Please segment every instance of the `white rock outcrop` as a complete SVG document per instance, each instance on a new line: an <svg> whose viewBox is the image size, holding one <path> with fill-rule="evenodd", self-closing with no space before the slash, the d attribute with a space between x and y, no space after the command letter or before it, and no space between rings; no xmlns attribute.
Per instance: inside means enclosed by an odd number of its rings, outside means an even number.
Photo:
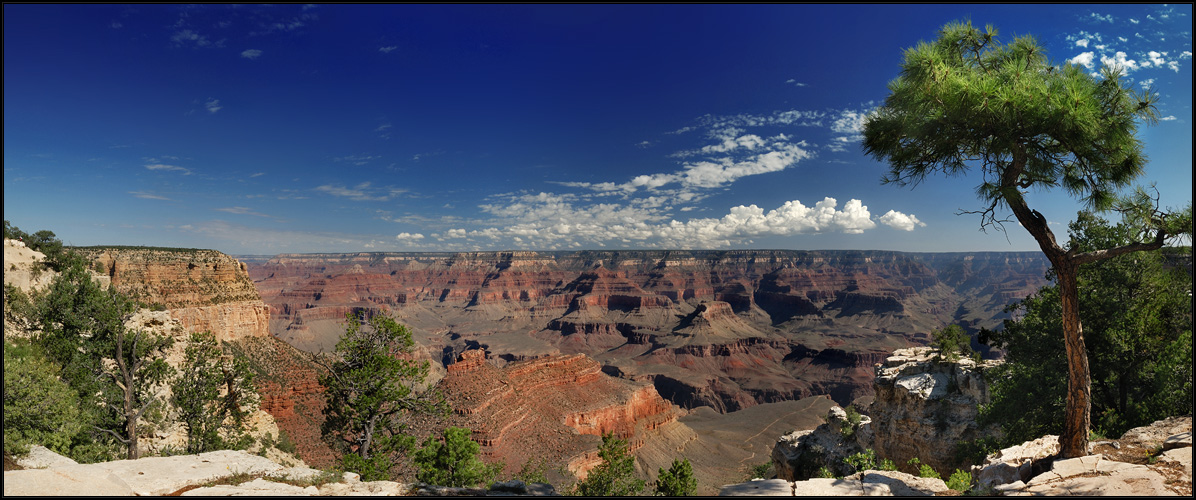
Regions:
<svg viewBox="0 0 1196 500"><path fill-rule="evenodd" d="M928 346L897 350L876 369L875 398L868 412L872 417L871 431L874 437L872 445L877 455L901 464L915 457L939 471L949 471L960 466L956 459L956 444L999 434L998 428L980 428L976 422L979 405L988 403L990 399L983 372L1002 363L996 360L978 362L966 357L954 362L939 361L937 350Z"/></svg>
<svg viewBox="0 0 1196 500"><path fill-rule="evenodd" d="M810 478L815 475L820 468L825 467L836 475L844 475L854 473L851 467L844 462L845 458L869 448L872 438L869 416L861 415L859 423L854 425L849 421L846 411L838 406L832 406L828 412L825 423L812 430L798 430L782 436L778 440L771 453L778 479L792 481Z"/></svg>

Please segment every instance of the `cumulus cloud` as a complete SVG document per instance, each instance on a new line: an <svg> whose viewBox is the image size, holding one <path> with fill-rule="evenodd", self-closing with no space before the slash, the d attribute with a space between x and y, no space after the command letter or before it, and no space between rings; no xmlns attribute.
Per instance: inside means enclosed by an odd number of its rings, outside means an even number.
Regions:
<svg viewBox="0 0 1196 500"><path fill-rule="evenodd" d="M1129 73L1135 70L1139 69L1139 64L1134 60L1128 58L1126 53L1121 51L1116 51L1113 57L1110 57L1102 55L1100 58L1102 65L1110 67L1114 67L1121 68L1124 73Z"/></svg>
<svg viewBox="0 0 1196 500"><path fill-rule="evenodd" d="M1094 64L1095 52L1084 52L1068 60L1067 62L1076 65L1084 66L1089 69L1093 68Z"/></svg>
<svg viewBox="0 0 1196 500"><path fill-rule="evenodd" d="M1081 39L1075 41L1075 45L1081 47L1087 48L1089 43L1089 39Z"/></svg>
<svg viewBox="0 0 1196 500"><path fill-rule="evenodd" d="M219 111L222 107L219 100L213 98L209 98L205 104L205 108L206 108L208 112L213 114Z"/></svg>
<svg viewBox="0 0 1196 500"><path fill-rule="evenodd" d="M917 227L924 227L927 225L919 220L915 215L909 215L893 210L891 210L880 217L880 222L893 228L908 231L912 231Z"/></svg>
<svg viewBox="0 0 1196 500"><path fill-rule="evenodd" d="M178 166L158 163L159 164L148 164L144 167L149 170L155 170L172 171L181 172L185 175L190 175L191 171L186 168Z"/></svg>
<svg viewBox="0 0 1196 500"><path fill-rule="evenodd" d="M378 51L384 53L389 53L393 51L398 49L398 47L396 46L382 46L384 47L379 47Z"/></svg>
<svg viewBox="0 0 1196 500"><path fill-rule="evenodd" d="M257 49L248 49L241 52L241 57L246 58L251 60L255 60L262 55L262 51Z"/></svg>
<svg viewBox="0 0 1196 500"><path fill-rule="evenodd" d="M867 207L858 199L850 200L839 210L837 199L827 197L809 207L795 199L767 212L755 204L730 208L726 214L717 218L697 218L681 221L672 218L650 200L635 200L627 205L603 204L583 205L578 195L543 193L510 196L505 202L481 205L482 210L496 217L494 226L481 229L454 228L432 236L442 240L457 240L491 242L507 239L521 246L550 249L569 248L584 244L603 246L610 244L629 244L645 247L670 248L720 248L749 243L756 237L827 233L860 234L876 226ZM911 215L912 224L920 224Z"/></svg>
<svg viewBox="0 0 1196 500"><path fill-rule="evenodd" d="M413 233L402 232L395 236L396 240L404 242L411 242L420 240L424 239L424 235L419 233Z"/></svg>

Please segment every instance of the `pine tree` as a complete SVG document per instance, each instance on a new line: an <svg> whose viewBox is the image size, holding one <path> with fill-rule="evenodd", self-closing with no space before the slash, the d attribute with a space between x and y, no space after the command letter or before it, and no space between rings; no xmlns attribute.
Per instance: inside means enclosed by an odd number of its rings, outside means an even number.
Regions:
<svg viewBox="0 0 1196 500"><path fill-rule="evenodd" d="M901 74L889 84L890 95L864 125L864 152L889 163L889 171L882 182L914 187L931 174L956 176L978 167L984 181L975 189L985 205L979 212L982 228L1003 228L1005 208L1035 239L1054 267L1060 290L1064 341L1068 368L1068 393L1061 443L1063 457L1087 456L1091 391L1090 372L1080 320L1076 276L1080 266L1127 253L1160 248L1170 236L1192 233L1190 207L1183 213L1164 213L1143 193L1119 200L1117 193L1142 173L1146 162L1136 131L1138 119L1151 123L1158 119L1153 92L1137 93L1122 77L1119 67L1105 67L1096 79L1074 64L1052 65L1032 37L1023 36L1001 46L991 25L982 31L967 23L951 23L940 30L938 38L905 51ZM1127 245L1083 251L1059 245L1044 216L1028 206L1023 193L1032 188L1060 188L1098 212L1116 208L1135 216L1136 237Z"/></svg>

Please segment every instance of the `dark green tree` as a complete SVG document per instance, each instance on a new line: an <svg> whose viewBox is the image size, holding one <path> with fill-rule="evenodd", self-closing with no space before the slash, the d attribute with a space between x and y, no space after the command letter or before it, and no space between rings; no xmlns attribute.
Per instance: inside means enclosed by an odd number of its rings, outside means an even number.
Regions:
<svg viewBox="0 0 1196 500"><path fill-rule="evenodd" d="M421 448L412 455L413 462L418 468L417 479L428 484L456 487L471 487L491 481L501 469L501 464L488 465L479 460L480 444L470 439L471 430L466 428L449 427L444 430L442 439L438 440L430 436L426 439Z"/></svg>
<svg viewBox="0 0 1196 500"><path fill-rule="evenodd" d="M1086 327L1088 355L1092 363L1094 429L1107 436L1118 436L1128 429L1170 416L1192 413L1192 400L1191 273L1182 261L1168 263L1163 249L1120 256L1080 268L1077 278L1081 320ZM981 420L1003 425L1008 443L1014 444L1046 434L1058 434L1062 428L1056 416L1064 405L1066 390L1066 365L1063 355L1058 285L1051 285L1006 309L1015 317L1005 321L1003 330L981 332L985 342L1006 350L1006 363L993 371L992 403L982 408ZM1091 213L1081 212L1070 226L1071 246L1083 249L1120 245L1130 238L1133 230L1125 223L1113 225ZM1191 249L1173 249L1189 255Z"/></svg>
<svg viewBox="0 0 1196 500"><path fill-rule="evenodd" d="M670 467L667 471L662 468L658 470L658 478L656 482L654 494L658 496L690 496L696 491L697 481L693 473L692 466L688 459L679 460L674 459Z"/></svg>
<svg viewBox="0 0 1196 500"><path fill-rule="evenodd" d="M1152 124L1157 118L1153 92L1137 93L1116 68L1104 67L1100 78L1093 78L1077 65L1051 65L1033 37L1021 36L1005 46L996 42L996 30L990 26L982 31L967 23L951 23L940 30L937 40L905 50L900 76L890 82L887 100L864 124L863 151L890 164L882 182L914 187L933 173L956 177L978 167L983 180L975 190L984 204L979 212L982 228L1003 229L1007 211L1032 235L1054 267L1059 286L1065 350L1068 367L1068 388L1061 444L1063 457L1087 456L1091 397L1090 372L1080 320L1076 276L1080 266L1127 253L1160 248L1169 236L1191 233L1191 217L1162 212L1141 196L1121 208L1136 215L1136 237L1126 245L1087 251L1059 246L1045 216L1029 207L1023 194L1032 188L1061 188L1097 212L1117 207L1117 194L1143 172L1146 161L1136 134L1138 119Z"/></svg>
<svg viewBox="0 0 1196 500"><path fill-rule="evenodd" d="M129 459L138 458L137 442L139 421L154 404L158 403L157 390L174 372L165 361L162 354L173 342L170 337L153 335L147 332L126 327L125 322L135 309L134 301L111 288L105 290L91 278L82 259L75 259L51 283L47 291L39 297L36 310L35 326L39 331L34 340L52 361L62 367L61 377L73 387L85 403L82 407L88 412L101 409L91 424L94 431L108 435L124 445Z"/></svg>
<svg viewBox="0 0 1196 500"><path fill-rule="evenodd" d="M239 448L245 439L239 439L246 413L253 410L259 401L253 381L254 376L244 359L230 355L225 355L214 335L209 332L198 332L192 334L184 353L179 375L172 384L172 399L181 420L187 430L187 453L199 453L218 449Z"/></svg>
<svg viewBox="0 0 1196 500"><path fill-rule="evenodd" d="M638 495L646 487L646 481L635 476L635 456L630 454L629 446L626 440L615 438L613 434L604 434L599 452L602 463L590 470L586 478L575 486L575 492L580 495L587 496L625 496Z"/></svg>
<svg viewBox="0 0 1196 500"><path fill-rule="evenodd" d="M337 343L331 363L317 355L313 359L327 370L319 379L324 388L326 401L322 434L342 456L341 467L356 472L368 480L389 479L391 467L396 464L394 455L414 449L415 438L407 434L405 418L413 412L432 412L443 408L442 402L431 392L418 390L428 375L429 363L407 359L415 346L409 329L383 314L374 314L368 320L349 314L345 333Z"/></svg>

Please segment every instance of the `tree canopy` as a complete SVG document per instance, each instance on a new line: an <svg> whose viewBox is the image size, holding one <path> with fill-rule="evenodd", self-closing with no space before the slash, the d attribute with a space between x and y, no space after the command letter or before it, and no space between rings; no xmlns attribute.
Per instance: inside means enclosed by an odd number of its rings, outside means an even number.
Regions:
<svg viewBox="0 0 1196 500"><path fill-rule="evenodd" d="M1021 36L1004 45L997 42L997 31L991 25L980 31L969 22L946 24L933 42L923 42L905 51L900 75L888 85L890 95L864 123L863 151L890 165L881 182L914 187L930 175L958 176L978 167L982 182L974 189L983 203L981 210L966 212L980 214L982 228L1004 229L1003 223L1015 220L1033 236L1054 267L1060 290L1062 333L1068 365L1068 394L1061 443L1063 457L1086 456L1090 414L1090 375L1079 314L1076 272L1081 265L1137 251L1155 249L1176 233L1191 233L1191 208L1178 213L1163 212L1148 196L1121 196L1121 191L1143 173L1146 161L1137 132L1138 121L1153 123L1157 118L1154 92L1138 92L1121 79L1121 68L1105 66L1097 79L1074 64L1052 65L1033 37ZM1031 188L1060 189L1097 212L1116 208L1134 216L1138 231L1134 239L1120 246L1089 249L1061 247L1043 214L1029 207L1023 195Z"/></svg>
<svg viewBox="0 0 1196 500"><path fill-rule="evenodd" d="M348 313L346 331L336 346L331 364L318 357L314 359L328 370L319 380L325 388L326 403L322 433L342 455L342 467L360 473L366 480L389 479L391 467L395 464L394 454L414 449L415 438L407 434L405 417L412 412L429 412L441 407L441 402L418 389L428 375L429 363L407 359L415 346L410 331L392 318L382 314L373 314L368 320Z"/></svg>

